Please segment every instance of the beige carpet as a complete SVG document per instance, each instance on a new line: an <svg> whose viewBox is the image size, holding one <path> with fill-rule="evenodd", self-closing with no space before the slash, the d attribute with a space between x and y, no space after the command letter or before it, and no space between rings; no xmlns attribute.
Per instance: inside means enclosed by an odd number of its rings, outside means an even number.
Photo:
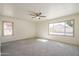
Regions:
<svg viewBox="0 0 79 59"><path fill-rule="evenodd" d="M11 42L3 43L1 47L1 55L4 56L79 56L79 47L70 45L57 42L49 40L41 39L26 39L24 40L19 40Z"/></svg>

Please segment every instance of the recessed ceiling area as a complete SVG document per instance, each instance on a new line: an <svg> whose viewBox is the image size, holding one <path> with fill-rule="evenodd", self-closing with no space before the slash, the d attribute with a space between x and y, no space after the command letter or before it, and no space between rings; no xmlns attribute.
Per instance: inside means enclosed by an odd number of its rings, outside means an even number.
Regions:
<svg viewBox="0 0 79 59"><path fill-rule="evenodd" d="M79 13L79 4L77 3L18 3L14 4L0 4L0 15L4 15L13 17L20 18L25 20L36 21L43 21L53 19L58 17L65 16L77 13ZM37 19L33 18L28 14L30 14L29 11L30 11L42 12L42 16L43 15L47 16L45 18Z"/></svg>

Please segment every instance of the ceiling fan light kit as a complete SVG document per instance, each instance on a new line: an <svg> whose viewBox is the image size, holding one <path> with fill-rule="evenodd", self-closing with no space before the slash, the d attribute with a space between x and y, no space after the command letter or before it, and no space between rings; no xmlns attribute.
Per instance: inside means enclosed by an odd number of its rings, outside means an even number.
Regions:
<svg viewBox="0 0 79 59"><path fill-rule="evenodd" d="M40 19L40 17L35 17L38 19Z"/></svg>

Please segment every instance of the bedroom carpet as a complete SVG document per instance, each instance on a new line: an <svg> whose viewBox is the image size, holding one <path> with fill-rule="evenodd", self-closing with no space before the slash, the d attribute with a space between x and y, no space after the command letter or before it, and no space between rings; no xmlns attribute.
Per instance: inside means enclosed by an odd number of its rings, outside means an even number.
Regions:
<svg viewBox="0 0 79 59"><path fill-rule="evenodd" d="M57 42L50 40L41 39L37 38L38 39L27 39L14 41L5 43L2 43L0 49L1 47L1 55L4 56L79 56L79 47L66 44L58 42Z"/></svg>

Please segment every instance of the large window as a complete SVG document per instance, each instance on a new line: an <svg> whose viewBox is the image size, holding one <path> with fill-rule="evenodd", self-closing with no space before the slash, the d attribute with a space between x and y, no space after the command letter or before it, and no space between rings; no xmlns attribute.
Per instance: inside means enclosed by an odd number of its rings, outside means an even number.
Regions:
<svg viewBox="0 0 79 59"><path fill-rule="evenodd" d="M73 36L73 32L74 22L73 20L69 20L65 21L56 23L53 23L49 24L49 34L58 35L64 35L69 36Z"/></svg>
<svg viewBox="0 0 79 59"><path fill-rule="evenodd" d="M13 22L3 21L3 36L6 36L13 35Z"/></svg>

